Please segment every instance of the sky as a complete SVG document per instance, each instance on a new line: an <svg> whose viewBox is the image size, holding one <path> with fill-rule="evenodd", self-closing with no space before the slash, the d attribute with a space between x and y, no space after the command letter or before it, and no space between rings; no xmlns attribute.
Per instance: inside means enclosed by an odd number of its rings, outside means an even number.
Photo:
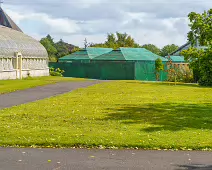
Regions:
<svg viewBox="0 0 212 170"><path fill-rule="evenodd" d="M187 41L187 34L189 30L189 23L187 15L191 12L196 12L200 13L212 7L212 0L130 0L62 0L34 0L31 2L28 0L4 0L2 7L5 11L25 33L39 40L49 34L57 41L61 39L72 44L83 47L85 37L89 43L103 43L106 39L107 33L115 33L116 31L129 34L141 45L146 44L154 44L161 48L168 44L184 45Z"/></svg>

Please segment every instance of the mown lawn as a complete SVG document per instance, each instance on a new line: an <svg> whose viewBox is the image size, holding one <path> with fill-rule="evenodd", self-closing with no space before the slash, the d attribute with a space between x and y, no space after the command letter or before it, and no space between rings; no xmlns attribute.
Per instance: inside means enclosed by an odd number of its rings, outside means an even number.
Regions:
<svg viewBox="0 0 212 170"><path fill-rule="evenodd" d="M50 77L45 77L29 78L21 80L0 80L0 94L5 93L11 92L19 90L23 90L25 89L34 87L39 86L50 84L51 84L64 81L81 81L84 79L70 78L58 77L48 76Z"/></svg>
<svg viewBox="0 0 212 170"><path fill-rule="evenodd" d="M96 85L83 89L76 90L71 93L16 107L0 111L0 146L46 147L87 147L130 148L155 149L212 149L212 88L202 88L197 86L187 85L175 85L152 83L143 83L135 81L115 81Z"/></svg>

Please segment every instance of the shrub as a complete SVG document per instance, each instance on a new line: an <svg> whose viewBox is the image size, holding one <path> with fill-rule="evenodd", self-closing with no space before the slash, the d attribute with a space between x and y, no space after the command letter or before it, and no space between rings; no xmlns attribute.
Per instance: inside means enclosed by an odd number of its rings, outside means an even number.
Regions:
<svg viewBox="0 0 212 170"><path fill-rule="evenodd" d="M53 56L50 56L49 58L49 62L57 62L58 61L57 57Z"/></svg>
<svg viewBox="0 0 212 170"><path fill-rule="evenodd" d="M160 79L160 71L164 70L164 66L161 59L159 57L155 62L155 68L156 80L159 81Z"/></svg>
<svg viewBox="0 0 212 170"><path fill-rule="evenodd" d="M66 71L59 69L61 68L56 68L56 69L52 67L50 69L50 75L53 76L58 76L62 77L64 72Z"/></svg>
<svg viewBox="0 0 212 170"><path fill-rule="evenodd" d="M192 83L194 82L193 75L193 74L192 70L188 69L185 68L185 69L174 67L168 74L168 81L173 82L177 81L176 82Z"/></svg>
<svg viewBox="0 0 212 170"><path fill-rule="evenodd" d="M172 82L176 82L193 83L194 81L193 71L189 68L190 67L180 65L180 66L175 65L170 58L168 58L169 60L167 63L168 71L167 69L168 75L168 80L166 80Z"/></svg>

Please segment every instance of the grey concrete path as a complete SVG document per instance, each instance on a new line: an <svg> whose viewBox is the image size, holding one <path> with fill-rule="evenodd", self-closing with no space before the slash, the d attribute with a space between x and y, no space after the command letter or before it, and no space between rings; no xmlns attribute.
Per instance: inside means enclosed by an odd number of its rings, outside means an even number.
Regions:
<svg viewBox="0 0 212 170"><path fill-rule="evenodd" d="M55 84L47 85L19 91L14 92L0 95L0 110L6 108L14 106L31 102L42 99L61 94L80 88L82 88L96 84L105 81L83 81L81 82L63 82Z"/></svg>
<svg viewBox="0 0 212 170"><path fill-rule="evenodd" d="M212 152L181 151L177 152L167 151L153 151L131 150L96 150L74 149L22 149L4 148L0 148L0 170L84 170L88 169L97 170L160 170L212 170Z"/></svg>

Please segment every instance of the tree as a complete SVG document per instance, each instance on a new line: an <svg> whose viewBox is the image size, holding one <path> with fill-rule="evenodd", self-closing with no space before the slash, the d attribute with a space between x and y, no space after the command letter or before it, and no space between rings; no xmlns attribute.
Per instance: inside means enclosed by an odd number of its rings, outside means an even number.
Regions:
<svg viewBox="0 0 212 170"><path fill-rule="evenodd" d="M49 58L50 61L52 62L56 62L57 60L56 54L57 52L57 48L56 50L55 45L52 37L48 34L46 37L41 39L40 42L45 48L47 51Z"/></svg>
<svg viewBox="0 0 212 170"><path fill-rule="evenodd" d="M46 37L47 38L42 38L40 41L41 44L46 48L49 58L53 58L56 57L57 50L52 44L50 40Z"/></svg>
<svg viewBox="0 0 212 170"><path fill-rule="evenodd" d="M116 36L117 38L116 43L118 46L119 47L134 47L135 42L133 38L129 35L126 34L128 33L122 33L116 32Z"/></svg>
<svg viewBox="0 0 212 170"><path fill-rule="evenodd" d="M57 58L60 58L69 54L70 54L70 52L66 43L61 39L60 40L60 41L55 44L56 50L57 48L57 53L56 54Z"/></svg>
<svg viewBox="0 0 212 170"><path fill-rule="evenodd" d="M209 10L204 12L205 13L200 14L193 12L192 12L188 15L190 22L189 27L190 25L191 30L188 34L188 38L189 40L192 44L193 45L198 41L201 46L211 46L212 44L212 9Z"/></svg>
<svg viewBox="0 0 212 170"><path fill-rule="evenodd" d="M200 85L208 86L212 86L212 9L209 10L204 12L205 13L200 14L193 12L191 12L188 16L190 21L190 25L189 25L191 29L189 33L188 34L188 40L192 43L192 47L187 50L183 50L182 54L185 58L190 64L191 68L198 73L199 77L199 81ZM203 49L198 49L193 47L197 42L201 46L207 46L207 48Z"/></svg>
<svg viewBox="0 0 212 170"><path fill-rule="evenodd" d="M161 53L160 49L156 46L152 44L146 44L141 47L144 48L152 52L153 53L158 54L156 55L161 55Z"/></svg>
<svg viewBox="0 0 212 170"><path fill-rule="evenodd" d="M113 33L108 33L107 36L107 41L106 39L105 43L95 44L91 43L90 47L97 47L110 48L117 49L121 47L128 47L135 48L139 47L139 46L131 36L126 33L122 33L116 32L115 34Z"/></svg>
<svg viewBox="0 0 212 170"><path fill-rule="evenodd" d="M80 49L79 47L75 47L71 50L71 53L73 53L81 50Z"/></svg>
<svg viewBox="0 0 212 170"><path fill-rule="evenodd" d="M175 51L180 47L174 44L170 44L172 45L167 45L162 48L161 51L161 56L165 57L166 56L167 56L171 53Z"/></svg>
<svg viewBox="0 0 212 170"><path fill-rule="evenodd" d="M116 37L114 34L110 33L111 34L107 34L107 41L103 44L107 46L105 47L116 49L117 47L117 46L116 42L117 44L116 40L117 42Z"/></svg>
<svg viewBox="0 0 212 170"><path fill-rule="evenodd" d="M54 62L59 60L57 59L67 55L71 53L79 50L79 47L73 45L65 42L61 39L56 43L54 43L54 41L52 37L48 34L46 37L41 39L40 42L46 49L48 53L50 61L53 61Z"/></svg>
<svg viewBox="0 0 212 170"><path fill-rule="evenodd" d="M46 37L46 39L48 39L52 46L53 45L54 47L55 42L54 44L54 40L51 36L51 35L48 34Z"/></svg>
<svg viewBox="0 0 212 170"><path fill-rule="evenodd" d="M187 50L183 50L181 53L181 55L183 55L185 59L186 60L188 61L190 65L188 66L193 70L194 80L196 82L198 82L200 78L200 56L205 52L201 50L200 52L197 48L192 48L194 47L190 48Z"/></svg>

